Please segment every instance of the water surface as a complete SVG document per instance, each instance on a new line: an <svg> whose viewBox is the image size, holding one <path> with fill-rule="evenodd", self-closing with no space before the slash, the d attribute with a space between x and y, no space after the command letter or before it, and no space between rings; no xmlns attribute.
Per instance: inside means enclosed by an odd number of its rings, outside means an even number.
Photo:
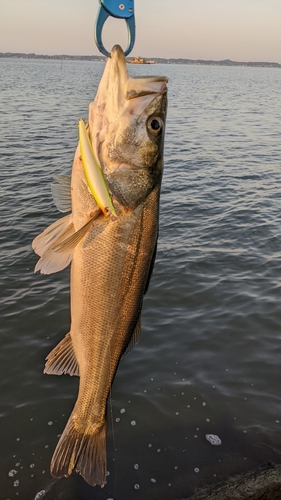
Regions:
<svg viewBox="0 0 281 500"><path fill-rule="evenodd" d="M88 489L83 498L125 500L170 500L190 495L200 486L259 465L268 460L280 462L281 428L281 315L280 308L281 260L280 197L281 175L281 74L278 69L157 65L153 66L129 66L132 74L163 74L169 77L169 105L165 149L165 170L162 189L159 245L154 272L143 310L141 340L131 353L122 360L112 390L112 409L109 413L108 450L108 484L103 488ZM60 216L52 201L50 187L54 173L69 173L77 141L78 118L87 118L88 104L93 99L103 68L103 63L69 61L1 60L0 64L0 148L1 152L0 307L1 318L0 333L0 428L1 444L0 467L1 500L30 500L52 482L49 466L53 451L76 399L77 381L67 376L58 377L43 375L44 358L69 330L69 269L51 276L33 275L36 258L31 249L31 240ZM217 434L223 443L214 447L204 438L207 433Z"/></svg>

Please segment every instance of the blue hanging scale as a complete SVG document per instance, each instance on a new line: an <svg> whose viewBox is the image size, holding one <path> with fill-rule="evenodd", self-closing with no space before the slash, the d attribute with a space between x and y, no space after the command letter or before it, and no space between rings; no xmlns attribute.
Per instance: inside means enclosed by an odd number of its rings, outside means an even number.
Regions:
<svg viewBox="0 0 281 500"><path fill-rule="evenodd" d="M96 21L95 30L95 38L96 44L100 52L110 58L110 54L105 48L102 41L102 32L103 26L106 20L110 16L125 20L127 25L128 33L128 46L124 53L126 57L131 51L134 45L135 41L135 27L134 4L134 0L126 0L122 1L112 0L99 0L100 6L97 17Z"/></svg>

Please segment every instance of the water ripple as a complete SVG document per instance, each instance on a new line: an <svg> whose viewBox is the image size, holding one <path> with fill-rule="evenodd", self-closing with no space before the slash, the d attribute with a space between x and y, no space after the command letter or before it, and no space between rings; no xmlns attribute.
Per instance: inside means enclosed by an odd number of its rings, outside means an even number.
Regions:
<svg viewBox="0 0 281 500"><path fill-rule="evenodd" d="M272 69L156 65L129 68L134 75L142 72L167 74L170 80L159 242L154 274L144 304L141 342L121 362L112 392L114 431L118 462L117 491L122 500L144 498L161 500L191 495L195 487L216 477L239 472L268 460L280 460L281 397L280 392L281 330L280 296L281 256L280 206L281 110L280 71ZM49 186L55 173L69 173L77 140L77 120L87 116L88 105L94 96L103 67L102 63L61 61L0 60L0 97L1 196L0 263L1 421L1 486L4 497L13 498L16 490L23 500L33 497L50 483L49 464L53 448L75 400L77 381L69 377L48 377L42 374L45 356L69 330L69 270L53 276L40 276L32 274L37 258L31 251L31 239L60 216L53 204ZM221 447L210 447L206 441L205 434L220 435ZM114 462L112 432L109 428L109 468ZM113 472L104 491L111 498L114 481ZM8 472L15 469L20 484L15 488ZM96 498L103 498L100 490L95 490ZM26 473L34 463L31 476ZM133 471L129 482L127 470Z"/></svg>

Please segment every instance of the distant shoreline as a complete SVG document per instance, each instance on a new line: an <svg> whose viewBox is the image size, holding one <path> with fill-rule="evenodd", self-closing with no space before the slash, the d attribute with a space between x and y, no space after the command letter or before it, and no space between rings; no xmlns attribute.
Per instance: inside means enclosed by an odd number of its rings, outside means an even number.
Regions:
<svg viewBox="0 0 281 500"><path fill-rule="evenodd" d="M230 59L216 61L214 60L202 60L200 59L196 60L181 58L158 58L154 57L156 58L151 58L155 64L159 63L166 64L177 64L198 65L221 66L231 66L254 67L277 68L281 68L281 64L273 62L240 62L229 60ZM9 52L3 53L0 52L0 58L29 59L54 60L77 60L99 62L105 61L106 58L103 56L90 56L56 55L38 55L34 53L13 53Z"/></svg>

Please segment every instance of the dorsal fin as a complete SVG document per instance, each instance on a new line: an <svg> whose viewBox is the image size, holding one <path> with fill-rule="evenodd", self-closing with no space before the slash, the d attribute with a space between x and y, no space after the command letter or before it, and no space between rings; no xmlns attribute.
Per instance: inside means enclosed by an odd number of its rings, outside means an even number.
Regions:
<svg viewBox="0 0 281 500"><path fill-rule="evenodd" d="M71 211L71 177L64 175L55 175L53 179L57 182L51 184L51 189L54 202L57 207L59 211L63 212L63 213Z"/></svg>

